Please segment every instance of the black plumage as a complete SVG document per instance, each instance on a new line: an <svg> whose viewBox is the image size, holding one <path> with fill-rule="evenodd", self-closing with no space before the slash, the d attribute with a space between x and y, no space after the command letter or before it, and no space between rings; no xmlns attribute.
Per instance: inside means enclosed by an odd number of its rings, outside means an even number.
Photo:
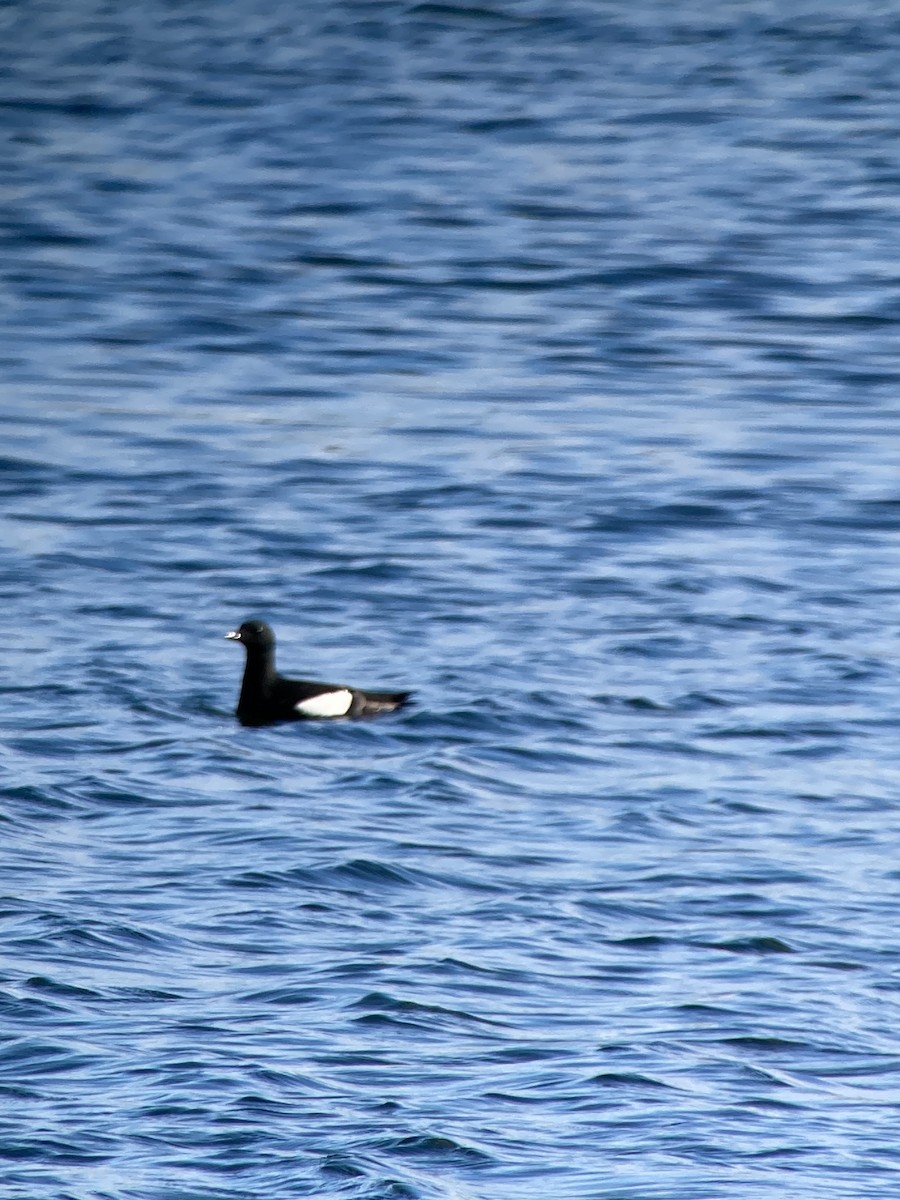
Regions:
<svg viewBox="0 0 900 1200"><path fill-rule="evenodd" d="M412 692L369 691L322 682L290 679L280 674L275 667L275 636L269 625L262 621L250 620L225 635L229 639L241 641L246 651L246 662L236 715L241 725L260 726L282 722L316 719L363 718L393 711L406 704Z"/></svg>

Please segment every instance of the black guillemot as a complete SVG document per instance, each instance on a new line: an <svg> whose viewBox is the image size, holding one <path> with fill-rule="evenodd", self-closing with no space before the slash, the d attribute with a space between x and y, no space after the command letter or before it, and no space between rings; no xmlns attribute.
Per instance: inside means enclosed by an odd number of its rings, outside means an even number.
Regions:
<svg viewBox="0 0 900 1200"><path fill-rule="evenodd" d="M345 686L313 681L289 679L278 673L275 666L275 636L269 625L262 621L250 620L226 634L226 638L242 642L246 651L246 662L236 714L238 721L245 726L260 726L282 722L316 719L363 718L393 711L403 706L410 698L411 692L366 691Z"/></svg>

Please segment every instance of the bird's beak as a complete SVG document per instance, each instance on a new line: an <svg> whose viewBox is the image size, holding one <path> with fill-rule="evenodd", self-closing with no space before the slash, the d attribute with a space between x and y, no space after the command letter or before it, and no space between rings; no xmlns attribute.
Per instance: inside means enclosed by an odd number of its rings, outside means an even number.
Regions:
<svg viewBox="0 0 900 1200"><path fill-rule="evenodd" d="M241 635L239 631L233 630L228 632L223 636L227 639L236 640L241 640Z"/></svg>

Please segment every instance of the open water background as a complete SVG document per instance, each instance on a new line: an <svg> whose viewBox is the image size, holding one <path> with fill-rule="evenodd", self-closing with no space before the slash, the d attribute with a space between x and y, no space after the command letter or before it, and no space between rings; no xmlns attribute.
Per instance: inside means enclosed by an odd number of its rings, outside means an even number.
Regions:
<svg viewBox="0 0 900 1200"><path fill-rule="evenodd" d="M244 0L129 5L39 0L0 9L2 388L2 845L0 849L0 1195L17 1200L284 1200L693 1200L896 1196L900 1163L900 637L900 357L900 16L892 3L496 1L487 4ZM373 686L415 686L417 708L379 722L241 730L232 719L243 657L221 634L251 613L274 622L286 671Z"/></svg>

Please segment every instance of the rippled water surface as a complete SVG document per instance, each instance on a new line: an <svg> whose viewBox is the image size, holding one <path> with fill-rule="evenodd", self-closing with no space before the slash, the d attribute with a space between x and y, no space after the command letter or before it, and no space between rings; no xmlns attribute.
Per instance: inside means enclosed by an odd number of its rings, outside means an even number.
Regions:
<svg viewBox="0 0 900 1200"><path fill-rule="evenodd" d="M725 1197L887 1197L897 1191L900 1084L900 723L899 146L900 24L894 5L500 0L490 3L37 2L2 10L0 578L4 641L0 879L0 1191L12 1200L290 1200L720 1200ZM249 614L271 620L289 673L417 691L416 707L379 721L241 729L232 718L243 655L221 635Z"/></svg>

